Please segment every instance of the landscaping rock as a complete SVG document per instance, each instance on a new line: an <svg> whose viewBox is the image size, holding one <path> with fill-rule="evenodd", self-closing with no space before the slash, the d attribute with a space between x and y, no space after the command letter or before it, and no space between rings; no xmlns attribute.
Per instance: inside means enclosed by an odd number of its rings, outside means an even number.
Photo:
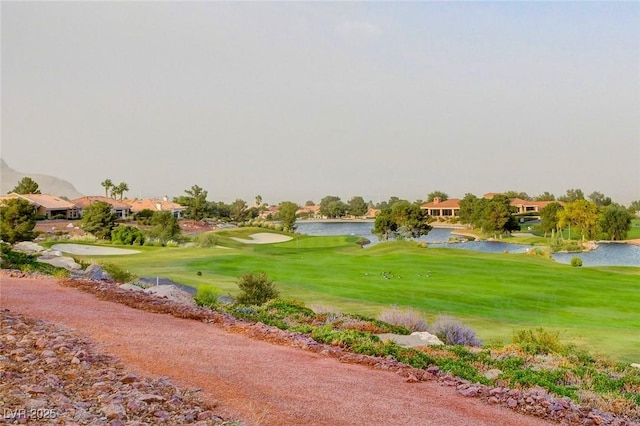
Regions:
<svg viewBox="0 0 640 426"><path fill-rule="evenodd" d="M21 252L29 254L35 254L43 252L45 250L43 247L36 243L25 241L19 242L13 245L12 249Z"/></svg>
<svg viewBox="0 0 640 426"><path fill-rule="evenodd" d="M378 337L382 340L391 340L404 347L416 347L436 345L443 345L444 343L436 336L427 332L414 332L409 335L401 335L389 333L379 334Z"/></svg>
<svg viewBox="0 0 640 426"><path fill-rule="evenodd" d="M144 290L144 292L151 294L157 295L179 303L195 306L195 302L192 295L184 291L173 285L160 285L158 286L150 287Z"/></svg>
<svg viewBox="0 0 640 426"><path fill-rule="evenodd" d="M92 280L99 281L111 279L110 278L109 274L103 270L101 266L97 264L90 264L86 269L83 274L85 278Z"/></svg>
<svg viewBox="0 0 640 426"><path fill-rule="evenodd" d="M18 424L149 425L161 422L172 425L185 424L218 425L230 424L212 411L213 405L203 403L195 398L192 391L182 391L165 378L149 379L126 372L116 359L110 356L98 353L90 342L74 335L69 331L40 320L33 320L0 308L0 346L2 353L0 375L0 399L4 413L0 420L1 424ZM37 412L43 418L36 418L29 412ZM72 359L83 359L82 363L73 363ZM53 358L58 362L47 362ZM191 413L190 419L184 413Z"/></svg>

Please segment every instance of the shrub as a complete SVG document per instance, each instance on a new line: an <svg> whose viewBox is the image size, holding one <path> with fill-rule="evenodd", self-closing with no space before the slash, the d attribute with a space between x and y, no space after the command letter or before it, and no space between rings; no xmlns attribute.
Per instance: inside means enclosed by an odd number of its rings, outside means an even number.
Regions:
<svg viewBox="0 0 640 426"><path fill-rule="evenodd" d="M481 341L477 338L475 333L473 330L450 317L443 316L438 318L433 327L434 334L446 344L451 345L477 346L481 346Z"/></svg>
<svg viewBox="0 0 640 426"><path fill-rule="evenodd" d="M582 259L576 256L574 258L573 256L570 262L572 267L579 267L583 265Z"/></svg>
<svg viewBox="0 0 640 426"><path fill-rule="evenodd" d="M259 306L270 300L278 297L279 293L275 287L274 283L269 279L265 273L246 273L240 277L237 283L241 292L237 299L237 302L242 305L257 305Z"/></svg>
<svg viewBox="0 0 640 426"><path fill-rule="evenodd" d="M218 304L218 295L214 288L210 286L203 286L199 286L196 294L193 298L198 306L202 306L212 308L216 307Z"/></svg>
<svg viewBox="0 0 640 426"><path fill-rule="evenodd" d="M129 245L143 245L145 241L145 236L143 232L139 229L135 227L129 226L117 226L111 233L111 238L112 242L120 244Z"/></svg>
<svg viewBox="0 0 640 426"><path fill-rule="evenodd" d="M207 232L201 234L197 236L195 240L196 244L200 247L205 248L215 247L219 242L219 236L213 232Z"/></svg>
<svg viewBox="0 0 640 426"><path fill-rule="evenodd" d="M377 318L379 320L390 324L404 327L412 332L428 331L429 328L427 323L423 318L421 313L413 309L409 308L400 309L399 307L393 306L392 308L382 311Z"/></svg>
<svg viewBox="0 0 640 426"><path fill-rule="evenodd" d="M534 355L539 355L553 353L561 353L564 348L559 339L559 333L553 333L545 331L543 328L538 328L532 331L531 329L515 331L513 337L513 343L520 347L525 352Z"/></svg>
<svg viewBox="0 0 640 426"><path fill-rule="evenodd" d="M113 280L120 283L124 283L132 281L136 277L118 266L113 264L105 263L100 265L104 271L105 271L110 275Z"/></svg>

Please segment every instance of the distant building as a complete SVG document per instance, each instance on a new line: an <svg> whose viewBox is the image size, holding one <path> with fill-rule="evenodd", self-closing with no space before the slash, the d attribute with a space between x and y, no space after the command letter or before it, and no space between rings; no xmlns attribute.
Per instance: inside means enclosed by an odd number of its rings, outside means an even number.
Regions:
<svg viewBox="0 0 640 426"><path fill-rule="evenodd" d="M0 197L0 202L9 199L22 199L28 202L35 207L36 207L38 215L46 217L48 219L60 218L67 219L76 219L80 217L79 213L73 202L48 194L18 194L14 192L6 196Z"/></svg>
<svg viewBox="0 0 640 426"><path fill-rule="evenodd" d="M435 197L433 201L428 203L424 203L420 205L420 209L427 210L429 215L433 217L441 217L446 218L459 216L460 204L459 206L460 200L454 198L441 201L441 198Z"/></svg>
<svg viewBox="0 0 640 426"><path fill-rule="evenodd" d="M103 196L85 196L72 200L79 213L80 218L81 217L85 208L94 203L99 202L105 202L111 206L112 212L116 214L120 218L124 218L128 217L131 213L130 207L123 201L119 201L112 198L107 197Z"/></svg>
<svg viewBox="0 0 640 426"><path fill-rule="evenodd" d="M171 212L176 219L180 219L184 216L185 207L177 203L168 200L168 196L161 198L135 199L126 199L122 201L128 205L132 213L137 213L143 210L150 210L156 212L156 211L160 212L167 211Z"/></svg>

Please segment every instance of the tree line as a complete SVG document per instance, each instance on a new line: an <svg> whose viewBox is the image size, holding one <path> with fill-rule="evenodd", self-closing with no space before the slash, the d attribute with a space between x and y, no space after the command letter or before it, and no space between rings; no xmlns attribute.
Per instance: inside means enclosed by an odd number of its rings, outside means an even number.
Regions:
<svg viewBox="0 0 640 426"><path fill-rule="evenodd" d="M602 193L594 192L585 197L581 189L569 189L564 195L557 197L547 192L533 198L523 192L511 191L495 195L491 198L478 197L468 192L461 200L458 221L470 225L488 235L508 234L519 229L518 217L514 207L510 205L510 199L553 201L540 211L541 229L545 235L558 235L566 229L583 239L599 238L613 240L625 239L633 216L640 208L640 199L627 207L616 203ZM431 218L426 210L420 208L421 204L437 199L444 201L450 198L444 191L432 191L425 199L412 202L393 196L376 204L357 195L344 202L337 196L326 196L319 202L319 213L326 218L363 217L371 207L379 210L372 231L382 239L416 238L429 232ZM176 218L169 212L138 211L135 218L148 226L146 233L140 233L135 230L116 226L117 219L106 202L97 202L84 209L82 220L83 229L103 239L110 239L127 244L143 242L148 237L164 241L180 239L180 229ZM256 195L253 206L240 198L229 204L207 200L208 192L196 184L172 200L185 207L183 215L185 219L198 220L209 218L232 222L245 222L256 218L268 208L260 195ZM36 217L35 208L24 200L7 200L0 208L0 236L2 240L11 242L32 238ZM295 232L297 213L300 207L296 202L284 201L279 204L278 214L271 218L282 222L284 231ZM12 191L21 194L40 193L38 184L29 177L24 177ZM115 186L109 178L100 184L105 188L105 195L110 194L114 198L129 189L125 182ZM310 199L304 205L316 205Z"/></svg>

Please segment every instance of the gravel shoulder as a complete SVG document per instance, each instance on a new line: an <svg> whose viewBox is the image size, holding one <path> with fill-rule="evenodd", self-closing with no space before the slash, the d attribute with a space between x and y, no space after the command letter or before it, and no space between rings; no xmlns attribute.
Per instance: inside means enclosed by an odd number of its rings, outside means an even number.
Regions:
<svg viewBox="0 0 640 426"><path fill-rule="evenodd" d="M169 377L173 382L186 388L201 387L200 398L216 406L225 417L242 419L246 424L276 425L366 425L374 424L397 425L537 425L552 424L538 418L528 417L498 406L490 406L480 400L464 398L453 389L431 382L408 383L406 379L391 372L376 370L360 365L342 363L333 358L287 346L280 346L226 331L218 325L137 310L117 303L104 301L76 289L62 286L52 279L11 278L0 274L0 305L5 309L74 329L76 333L97 343L100 349L119 358L128 370L147 377Z"/></svg>

